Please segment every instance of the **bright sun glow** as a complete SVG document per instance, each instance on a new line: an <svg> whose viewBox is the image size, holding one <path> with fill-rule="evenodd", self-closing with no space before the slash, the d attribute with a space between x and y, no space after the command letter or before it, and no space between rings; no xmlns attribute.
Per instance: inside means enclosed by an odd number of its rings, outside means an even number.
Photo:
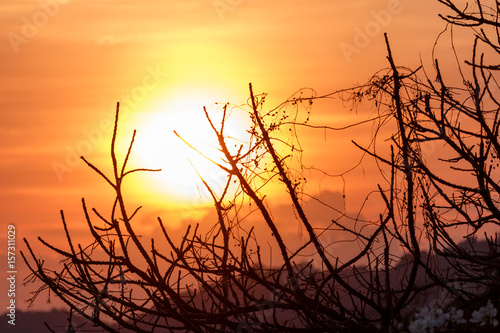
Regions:
<svg viewBox="0 0 500 333"><path fill-rule="evenodd" d="M218 149L218 142L203 111L203 103L201 99L191 99L187 98L158 106L141 118L135 125L138 131L133 151L141 166L149 168L162 168L161 172L149 174L147 178L151 183L148 187L154 191L166 194L173 200L195 205L209 202L211 199L201 180L200 175L217 193L222 190L227 180L227 174L208 159L221 163L221 153ZM243 142L247 140L246 123L243 116L235 111L225 120L224 133ZM223 104L216 104L207 108L214 125L219 128L222 117ZM174 130L184 140L200 152L195 151L174 134Z"/></svg>

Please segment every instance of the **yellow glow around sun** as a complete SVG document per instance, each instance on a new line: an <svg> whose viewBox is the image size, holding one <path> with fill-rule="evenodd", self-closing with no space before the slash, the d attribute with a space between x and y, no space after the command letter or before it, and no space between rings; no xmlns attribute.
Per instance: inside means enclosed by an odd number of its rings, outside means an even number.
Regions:
<svg viewBox="0 0 500 333"><path fill-rule="evenodd" d="M161 172L149 173L147 177L149 184L139 184L150 189L154 192L167 195L171 201L181 202L185 204L196 205L207 203L212 200L201 180L199 174L213 188L216 193L222 191L227 181L227 174L216 165L206 158L222 163L221 158L222 154L218 149L218 141L212 130L203 110L203 99L186 98L170 101L154 106L153 110L141 116L140 120L134 125L137 129L136 141L133 149L134 155L141 167L157 169L162 168ZM224 133L244 142L248 136L245 118L233 112L226 121L224 128ZM223 104L219 104L206 107L215 126L219 128L222 117ZM202 153L205 157L187 145L184 140ZM183 140L174 134L175 130Z"/></svg>

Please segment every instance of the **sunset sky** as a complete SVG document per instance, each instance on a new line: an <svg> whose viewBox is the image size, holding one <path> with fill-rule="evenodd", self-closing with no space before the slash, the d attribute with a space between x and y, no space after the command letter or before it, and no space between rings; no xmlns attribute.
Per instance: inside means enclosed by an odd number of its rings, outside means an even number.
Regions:
<svg viewBox="0 0 500 333"><path fill-rule="evenodd" d="M442 8L433 0L278 1L178 0L123 1L107 0L15 0L0 3L0 81L0 258L4 258L7 225L16 224L19 249L24 249L21 239L28 238L40 252L46 251L35 241L38 235L64 247L59 210L64 209L73 230L83 237L85 226L81 210L81 198L85 197L90 206L108 209L113 199L111 191L101 179L78 159L81 154L109 172L109 145L116 102L121 102L125 115L120 126L120 141L126 143L135 127L138 131L138 144L133 163L142 167L163 168L166 175L155 179L139 178L129 196L146 207L142 221L146 236L154 232L154 216L159 215L170 220L172 231L180 230L186 218L207 220L194 186L183 188L187 176L179 177L188 167L172 130L195 141L205 136L203 107L219 103L246 104L248 97L248 83L252 82L256 93L268 93L266 107L276 106L301 88L312 88L321 95L364 82L376 71L387 66L383 32L388 33L395 58L402 65L415 68L421 62L430 63L433 43L446 24L436 15ZM349 140L366 138L371 133L365 129L332 135L317 131L302 139L311 145L305 163L335 173L343 172L354 164L359 155ZM313 106L312 124L333 126L357 122L356 113L332 104L320 102ZM336 199L342 184L337 179L311 185L308 192ZM365 170L347 184L349 193L358 193L371 171ZM236 133L244 133L248 121L235 114L232 127ZM163 151L168 153L168 160L156 159ZM156 133L169 135L156 141Z"/></svg>

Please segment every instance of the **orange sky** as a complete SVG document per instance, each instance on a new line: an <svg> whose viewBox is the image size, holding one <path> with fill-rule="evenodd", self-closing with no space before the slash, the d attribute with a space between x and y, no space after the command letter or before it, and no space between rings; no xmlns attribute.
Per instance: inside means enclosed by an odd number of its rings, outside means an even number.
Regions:
<svg viewBox="0 0 500 333"><path fill-rule="evenodd" d="M321 95L365 81L377 70L387 65L383 34L388 31L395 56L402 65L415 66L420 60L429 61L431 46L445 24L438 18L436 1L387 0L365 1L298 0L286 1L231 1L223 0L129 1L49 0L41 1L15 0L0 3L0 82L0 255L5 256L5 234L8 223L17 225L19 249L22 236L34 241L38 235L62 244L59 210L63 208L73 223L74 230L84 229L79 199L86 197L91 206L108 207L112 194L99 177L74 158L82 153L101 166L105 166L115 103L119 101L129 111L122 124L124 141L129 137L133 128L147 132L158 111L170 114L182 109L188 120L203 117L202 106L218 102L245 103L248 97L248 83L252 82L256 93L269 92L267 106L275 106L300 88L312 87ZM352 136L362 141L368 133L365 128L360 132L351 131L346 134L328 134L325 142L324 132L308 132L305 143L312 143L305 163L336 173L344 171L359 155L349 142ZM155 199L143 221L157 213L169 216L175 221L185 214L190 201L176 203L153 188L146 188L132 200L144 199L147 192L154 193ZM322 124L326 121L347 123L356 121L356 114L327 103L319 103L313 107L313 123ZM339 181L326 180L310 186L310 192L338 191ZM355 177L348 190L355 194L364 180L356 183ZM178 131L186 133L186 122L180 121ZM153 232L154 227L144 222L146 232ZM358 31L369 31L370 36L361 38ZM365 170L359 177L369 177L371 170ZM172 229L178 227L177 222L172 222ZM333 149L326 156L324 149Z"/></svg>

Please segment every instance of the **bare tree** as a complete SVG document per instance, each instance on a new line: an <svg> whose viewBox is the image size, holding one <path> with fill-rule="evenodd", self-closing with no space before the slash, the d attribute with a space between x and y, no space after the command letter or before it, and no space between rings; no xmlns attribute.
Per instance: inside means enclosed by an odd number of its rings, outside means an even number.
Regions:
<svg viewBox="0 0 500 333"><path fill-rule="evenodd" d="M115 190L116 196L110 218L106 218L94 209L94 213L100 224L93 222L86 204L82 199L84 214L94 241L85 247L73 243L63 212L61 215L69 246L68 250L56 248L40 238L42 243L66 258L60 271L45 268L26 241L32 261L23 255L35 278L44 282L42 289L36 292L35 297L44 289L49 288L75 312L109 331L119 331L119 327L141 332L161 330L220 331L287 331L291 329L307 331L324 331L347 328L375 330L376 325L350 320L350 316L359 316L348 306L343 306L342 298L348 297L377 308L376 302L352 285L341 274L351 263L339 267L334 257L326 252L300 203L297 184L273 143L270 134L280 123L265 125L259 110L260 100L255 96L250 85L250 100L253 120L252 139L244 152L243 145L231 153L224 132L225 108L220 128L216 126L206 112L207 119L216 135L225 160L219 166L228 173L226 188L220 193L216 193L205 183L213 198L218 221L209 234L201 235L198 231L198 226L188 227L181 241L176 245L159 217L158 222L163 232L163 240L153 239L146 245L135 230L131 221L139 209L129 213L125 205L121 186L124 178L137 171L155 171L146 169L126 170L135 135L122 165L118 164L115 149L119 112L117 107L111 152L114 175L110 178L83 157L85 162ZM308 240L294 251L285 243L263 195L255 187L256 178L265 179L279 178L290 196L291 202L307 232ZM246 231L238 225L238 214L241 205L240 196L245 196L254 204L263 221L269 228L282 259L281 266L272 267L261 257L259 244L253 230ZM311 247L319 254L324 271L314 270L310 262L298 266L294 259ZM239 189L228 202L224 199L234 178L238 181ZM120 326L116 328L102 318L111 319ZM267 158L267 166L260 168L259 163ZM337 284L342 288L342 294L333 286ZM381 226L371 240L383 229Z"/></svg>
<svg viewBox="0 0 500 333"><path fill-rule="evenodd" d="M137 332L186 331L201 332L296 332L385 332L406 329L425 297L431 294L442 309L461 307L468 315L491 299L498 306L499 252L496 231L500 223L498 166L500 149L498 138L500 123L498 92L495 75L500 65L485 62L486 55L499 55L498 6L486 7L479 1L461 11L450 1L440 1L454 13L442 18L453 26L477 29L470 59L458 69L463 86L448 85L436 58L433 80L420 68L412 70L397 65L386 36L388 68L376 74L364 85L323 96L296 96L266 112L263 103L266 95L255 95L251 84L248 111L252 121L250 142L237 143L224 133L229 104L223 107L221 120L216 122L204 108L207 120L218 140L222 161L212 161L228 174L224 190L217 192L202 179L212 198L217 218L209 232L202 232L199 225L188 226L181 240L175 240L158 217L162 235L146 242L131 223L140 209L131 210L124 204L123 181L133 173L150 169L126 170L136 132L123 162L119 164L115 149L119 120L119 104L117 108L111 147L112 175L107 175L83 157L84 161L114 189L115 197L110 216L105 216L82 201L83 212L93 240L88 245L74 244L69 227L61 211L68 249L57 248L40 238L41 243L65 258L61 268L47 268L26 239L28 252L22 254L32 273L31 279L43 281L43 287L35 292L32 301L47 288L65 302L72 311L110 332L129 330ZM347 94L354 101L367 100L378 108L378 126L394 126L395 130L385 150L356 145L379 163L386 182L377 187L384 203L377 220L363 222L373 228L354 227L341 218L332 218L331 226L321 229L313 225L301 202L303 176L291 166L291 157L301 154L300 144L280 139L276 131L300 126L319 127L296 118L294 105L304 105L306 110L317 100ZM301 244L287 244L266 196L265 185L271 182L279 182L286 193L306 236ZM243 206L252 206L252 212L271 232L274 249L280 253L280 263L272 265L264 256L254 229L241 226ZM346 232L362 247L357 254L342 263L320 236L332 232ZM468 330L473 323L456 324L450 320L443 329ZM433 145L438 150L434 155L425 154L425 145ZM317 254L316 261L302 261L312 250ZM361 223L357 215L350 218ZM470 69L470 78L463 72ZM322 130L334 129L321 125Z"/></svg>
<svg viewBox="0 0 500 333"><path fill-rule="evenodd" d="M380 191L387 205L393 229L387 229L391 239L397 241L407 254L406 264L410 266L405 294L412 298L427 290L431 291L438 306L445 310L454 307L462 308L468 314L490 301L498 307L498 294L499 276L498 272L499 246L497 235L500 222L498 213L500 176L497 171L499 164L499 110L497 72L500 68L497 63L491 63L499 53L499 5L496 1L490 8L481 1L467 2L462 11L451 1L439 1L452 10L453 14L442 16L451 29L467 28L475 32L469 59L462 64L457 61L456 75L448 80L442 72L439 60L434 60L434 77L430 79L422 69L412 70L396 66L388 46L389 70L374 76L368 86L357 91L356 96L370 99L383 108L382 116L392 116L398 128L391 139L390 154L384 155L373 150L361 148L389 168L388 187ZM464 324L462 328L450 327L456 330L468 331L472 328ZM433 146L434 154L425 154L425 147ZM452 43L452 48L458 61L457 51ZM387 255L383 255L380 260L387 260ZM425 253L420 249L425 246Z"/></svg>

